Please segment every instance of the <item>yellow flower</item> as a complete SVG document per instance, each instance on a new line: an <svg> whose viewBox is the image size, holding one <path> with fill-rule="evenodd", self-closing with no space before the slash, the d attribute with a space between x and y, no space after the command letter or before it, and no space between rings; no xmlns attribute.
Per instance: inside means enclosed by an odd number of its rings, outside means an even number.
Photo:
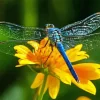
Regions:
<svg viewBox="0 0 100 100"><path fill-rule="evenodd" d="M96 93L96 89L92 82L89 80L95 80L100 78L100 69L99 71L100 66L99 64L93 63L82 63L73 65L74 68L76 72L77 73L80 80L80 83L77 83L71 74L66 64L61 55L55 46L54 48L53 46L53 52L51 46L50 47L50 42L47 43L48 38L46 36L40 43L40 44L34 41L28 41L28 44L32 46L34 49L31 51L30 49L23 45L18 45L13 48L18 52L14 55L19 58L19 65L15 66L18 67L20 67L26 65L34 65L35 63L36 67L34 68L38 69L36 68L40 69L40 71L36 76L31 86L31 88L35 88L39 87L39 91L38 95L40 93L45 76L47 75L45 86L43 92L44 90L44 94L48 88L49 94L54 100L56 98L59 91L60 85L60 81L61 81L66 84L71 84L71 82L73 83L80 88L90 93L94 94ZM87 55L85 51L81 51L82 45L82 44L76 46L75 47L70 49L66 51L67 56L68 54L69 59L72 63L83 59L86 59L90 56L88 55Z"/></svg>

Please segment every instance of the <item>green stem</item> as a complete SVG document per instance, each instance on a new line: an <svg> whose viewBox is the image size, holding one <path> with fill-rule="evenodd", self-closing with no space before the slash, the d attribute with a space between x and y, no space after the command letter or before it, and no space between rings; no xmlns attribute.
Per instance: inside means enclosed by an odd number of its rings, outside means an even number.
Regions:
<svg viewBox="0 0 100 100"><path fill-rule="evenodd" d="M40 94L38 97L38 100L42 100L43 98L45 85L46 85L47 77L47 73L46 75L45 73L44 78L41 89Z"/></svg>
<svg viewBox="0 0 100 100"><path fill-rule="evenodd" d="M33 100L37 100L38 96L38 93L39 89L38 87L35 91L34 95Z"/></svg>
<svg viewBox="0 0 100 100"><path fill-rule="evenodd" d="M34 100L42 100L43 98L44 93L44 89L46 84L48 73L48 68L44 68L45 69L40 71L42 71L43 74L44 72L44 77L43 82L41 86L41 90L40 87L36 89L33 99ZM28 67L34 72L36 71L33 69L32 68L29 64ZM40 90L40 94L38 96L39 88ZM43 67L43 65L41 66Z"/></svg>

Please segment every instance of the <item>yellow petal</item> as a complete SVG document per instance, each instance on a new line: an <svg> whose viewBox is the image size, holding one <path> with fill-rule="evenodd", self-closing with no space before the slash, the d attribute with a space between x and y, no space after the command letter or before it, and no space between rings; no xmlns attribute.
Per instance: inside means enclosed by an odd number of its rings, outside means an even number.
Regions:
<svg viewBox="0 0 100 100"><path fill-rule="evenodd" d="M25 59L26 57L26 55L25 54L21 54L17 53L16 55L15 53L15 56L21 59Z"/></svg>
<svg viewBox="0 0 100 100"><path fill-rule="evenodd" d="M73 62L78 61L83 59L87 59L89 57L88 53L87 55L85 51L80 51L82 47L82 44L76 46L75 47L70 49L66 51L66 55L67 54L70 61Z"/></svg>
<svg viewBox="0 0 100 100"><path fill-rule="evenodd" d="M20 65L33 64L38 64L38 62L33 62L27 59L19 59L19 63Z"/></svg>
<svg viewBox="0 0 100 100"><path fill-rule="evenodd" d="M100 79L100 71L99 67L100 69L100 64L92 63L80 63L82 64L78 64L74 65L74 68L79 77L85 79L89 80L93 80Z"/></svg>
<svg viewBox="0 0 100 100"><path fill-rule="evenodd" d="M79 44L75 46L74 49L77 49L75 50L80 51L81 50L83 45L81 44Z"/></svg>
<svg viewBox="0 0 100 100"><path fill-rule="evenodd" d="M23 65L17 65L14 67L21 67L25 65Z"/></svg>
<svg viewBox="0 0 100 100"><path fill-rule="evenodd" d="M94 95L96 94L96 89L94 85L91 81L87 81L86 85L85 83L81 84L83 83L78 83L73 79L72 78L72 82L81 89L83 89L85 91L90 93Z"/></svg>
<svg viewBox="0 0 100 100"><path fill-rule="evenodd" d="M75 55L72 56L72 58L69 58L71 62L75 62L81 60L89 58L89 55L87 54L83 51L82 51L80 52L79 52Z"/></svg>
<svg viewBox="0 0 100 100"><path fill-rule="evenodd" d="M77 45L73 48L70 49L65 52L69 55L74 51L76 51L77 52L81 50L82 46L82 44L78 44L80 45Z"/></svg>
<svg viewBox="0 0 100 100"><path fill-rule="evenodd" d="M39 44L37 42L33 41L28 41L27 43L31 45L35 50L35 51L38 50Z"/></svg>
<svg viewBox="0 0 100 100"><path fill-rule="evenodd" d="M14 46L14 49L18 52L16 53L24 54L28 54L26 53L31 52L31 50L25 46L23 45L16 45L18 46Z"/></svg>
<svg viewBox="0 0 100 100"><path fill-rule="evenodd" d="M57 97L59 91L60 85L60 81L56 78L52 76L49 76L49 85L48 83L49 94L53 100L54 99Z"/></svg>
<svg viewBox="0 0 100 100"><path fill-rule="evenodd" d="M42 73L38 73L33 82L31 86L31 88L35 88L39 87L42 83L44 78L44 74Z"/></svg>
<svg viewBox="0 0 100 100"><path fill-rule="evenodd" d="M85 96L81 96L76 99L77 100L91 100L91 99Z"/></svg>
<svg viewBox="0 0 100 100"><path fill-rule="evenodd" d="M57 68L54 68L53 70L58 78L64 83L66 84L70 84L71 86L71 78L69 74L68 73L61 70Z"/></svg>

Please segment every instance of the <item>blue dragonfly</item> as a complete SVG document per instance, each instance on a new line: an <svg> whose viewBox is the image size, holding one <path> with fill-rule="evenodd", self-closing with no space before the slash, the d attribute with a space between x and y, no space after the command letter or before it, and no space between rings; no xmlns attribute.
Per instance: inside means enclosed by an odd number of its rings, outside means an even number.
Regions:
<svg viewBox="0 0 100 100"><path fill-rule="evenodd" d="M58 50L61 54L72 75L77 82L79 82L79 79L77 74L72 66L72 65L67 56L65 52L65 50L66 50L72 47L77 44L81 43L85 45L83 46L88 50L94 49L93 46L94 45L98 47L100 46L100 40L99 42L100 37L100 33L93 33L94 31L100 27L100 13L98 12L80 21L76 22L72 24L70 24L60 29L55 27L53 24L46 24L46 26L45 28L41 28L25 27L10 23L6 22L0 22L0 35L2 35L6 37L8 39L4 40L1 37L0 40L0 51L7 54L14 55L15 51L13 49L14 46L19 44L23 44L27 45L26 42L26 41L33 40L39 41L45 37L48 36L49 40L50 40L51 44L56 46Z"/></svg>

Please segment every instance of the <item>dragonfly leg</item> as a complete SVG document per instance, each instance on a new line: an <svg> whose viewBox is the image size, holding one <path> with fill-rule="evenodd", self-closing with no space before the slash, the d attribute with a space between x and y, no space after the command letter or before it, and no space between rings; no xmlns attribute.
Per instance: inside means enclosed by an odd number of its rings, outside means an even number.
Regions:
<svg viewBox="0 0 100 100"><path fill-rule="evenodd" d="M51 44L50 48L51 46L51 51L49 55L48 56L48 57L44 63L45 64L49 58L53 51L53 46Z"/></svg>
<svg viewBox="0 0 100 100"><path fill-rule="evenodd" d="M49 40L49 38L46 43L45 43L43 47L42 47L39 49L43 48L48 44Z"/></svg>

